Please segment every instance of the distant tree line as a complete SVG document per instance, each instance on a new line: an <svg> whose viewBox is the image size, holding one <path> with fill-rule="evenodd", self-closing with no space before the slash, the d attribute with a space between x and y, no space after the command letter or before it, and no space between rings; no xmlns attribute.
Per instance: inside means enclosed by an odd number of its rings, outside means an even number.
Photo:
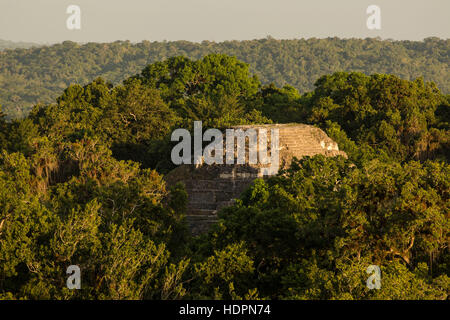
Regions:
<svg viewBox="0 0 450 320"><path fill-rule="evenodd" d="M278 40L270 38L260 40L192 43L187 41L165 42L150 42L146 41L136 44L120 41L112 43L89 43L83 45L67 41L59 44L28 49L7 50L0 52L0 103L9 119L26 116L34 104L41 103L51 103L70 84L86 85L98 76L116 85L124 79L136 74L148 64L176 56L183 56L193 59L198 59L210 53L221 53L236 57L240 60L249 64L251 72L258 76L263 84L273 83L279 87L289 84L302 93L313 90L315 81L324 75L339 71L354 71L369 74L379 73L394 74L408 81L422 76L425 81L434 81L444 94L450 94L449 70L450 60L450 40L441 40L437 38L428 38L423 41L398 41L371 39L340 39L336 38L320 39Z"/></svg>
<svg viewBox="0 0 450 320"><path fill-rule="evenodd" d="M42 45L40 45L35 43L27 42L15 42L7 40L4 40L0 39L0 51L8 49L12 49L25 48L38 47Z"/></svg>

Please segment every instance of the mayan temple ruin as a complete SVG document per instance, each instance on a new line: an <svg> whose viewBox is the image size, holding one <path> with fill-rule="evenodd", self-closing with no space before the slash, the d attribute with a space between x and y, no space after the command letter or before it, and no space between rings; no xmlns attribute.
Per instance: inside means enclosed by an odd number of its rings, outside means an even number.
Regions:
<svg viewBox="0 0 450 320"><path fill-rule="evenodd" d="M245 132L249 129L265 129L270 133L274 129L278 129L278 156L279 160L276 171L268 170L269 164L248 164L249 151L246 144L245 164L216 164L208 165L204 163L199 165L189 164L184 164L171 171L165 178L169 186L180 182L184 183L188 195L187 220L193 235L206 231L211 224L217 221L217 212L222 208L233 204L234 200L257 178L266 177L275 174L280 169L288 167L294 157L299 158L321 154L328 156L346 156L345 152L339 150L337 143L330 139L322 129L313 126L302 124L271 124L267 125L246 125L231 127L235 129L241 129ZM269 152L272 152L269 142ZM270 135L267 141L271 141Z"/></svg>

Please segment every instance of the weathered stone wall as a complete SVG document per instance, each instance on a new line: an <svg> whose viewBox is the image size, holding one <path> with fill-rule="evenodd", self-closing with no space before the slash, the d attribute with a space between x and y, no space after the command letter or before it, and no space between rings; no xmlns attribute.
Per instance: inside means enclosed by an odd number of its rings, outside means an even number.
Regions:
<svg viewBox="0 0 450 320"><path fill-rule="evenodd" d="M247 163L242 165L216 165L208 165L204 164L199 166L189 165L181 165L169 173L165 178L169 186L179 182L184 182L188 195L187 219L193 234L197 234L206 231L211 224L217 221L217 211L224 207L232 204L234 199L238 197L256 178L263 176L263 169L269 165L251 165ZM301 124L274 124L272 125L249 125L232 127L236 129L265 129L269 132L273 129L279 129L279 149L280 169L288 167L294 157L300 159L305 156L313 156L317 154L322 154L326 156L335 156L340 155L346 157L345 152L339 151L338 145L320 129L313 126Z"/></svg>

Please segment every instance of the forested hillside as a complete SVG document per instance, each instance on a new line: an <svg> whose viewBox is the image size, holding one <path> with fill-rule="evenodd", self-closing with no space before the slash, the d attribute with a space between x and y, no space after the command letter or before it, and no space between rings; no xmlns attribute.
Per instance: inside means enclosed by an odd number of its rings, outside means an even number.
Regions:
<svg viewBox="0 0 450 320"><path fill-rule="evenodd" d="M35 103L51 103L68 85L77 83L83 86L99 76L115 85L128 77L138 73L147 64L174 56L182 56L198 59L210 53L221 53L234 56L250 65L250 70L257 75L263 84L274 83L278 86L291 85L302 93L313 89L315 81L321 76L338 71L355 71L371 74L375 73L394 74L404 79L411 80L421 76L427 81L434 81L443 93L450 94L450 69L450 40L442 40L435 38L429 38L421 42L368 39L353 39L343 40L338 38L298 40L277 40L269 38L261 40L193 43L184 41L170 42L144 42L136 44L128 42L78 44L70 42L43 47L27 49L6 50L0 53L0 104L10 119L25 116Z"/></svg>
<svg viewBox="0 0 450 320"><path fill-rule="evenodd" d="M261 41L195 45L187 43L86 45L67 43L48 48L9 52L2 56L3 61L24 61L28 64L6 64L45 83L54 83L45 100L61 89L63 93L52 103L35 106L27 117L7 122L0 112L0 299L436 299L447 300L450 292L449 215L450 210L449 123L450 100L435 85L420 78L410 81L394 75L339 72L323 75L315 83L313 90L302 94L292 86L263 85L245 63L227 55L212 54L198 60L181 57L156 62L136 71L148 58L149 47L155 56L179 55L182 46L192 56L221 46L242 52L264 76L281 84L290 79L276 76L289 72L289 62L277 64L274 58L284 45L297 53L305 41ZM183 185L177 185L168 190L163 177L173 166L170 159L172 130L182 127L192 129L193 120L202 120L205 128L225 128L235 124L299 122L322 127L347 154L349 158L314 156L295 161L290 168L268 179L257 179L233 206L222 209L219 221L208 234L193 238L186 229L185 218L187 195ZM380 67L407 72L409 77L418 72L436 76L442 88L448 88L447 67L448 41L427 40L423 43L331 40L313 40L304 67L309 70L308 78L296 77L303 69L294 56L281 53L280 61L297 61L293 73L294 84L304 90L310 86L311 77L334 68ZM77 264L82 269L82 290L69 290L66 286L66 267ZM366 269L370 264L381 267L381 290L368 290ZM83 86L75 84L63 89L65 81L84 81L101 72L117 81L129 73L136 73L116 86L99 77ZM379 48L379 56L361 48L370 45ZM339 57L353 53L360 55L338 63ZM337 50L339 45L356 46L355 51ZM403 65L395 65L396 59L406 59ZM267 65L255 63L266 59L272 63Z"/></svg>

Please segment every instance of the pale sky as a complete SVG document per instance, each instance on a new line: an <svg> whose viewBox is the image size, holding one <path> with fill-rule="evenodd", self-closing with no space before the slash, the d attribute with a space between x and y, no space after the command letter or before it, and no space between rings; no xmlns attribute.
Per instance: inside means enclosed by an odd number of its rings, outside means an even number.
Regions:
<svg viewBox="0 0 450 320"><path fill-rule="evenodd" d="M203 40L217 41L232 40L247 40L264 38L269 35L278 39L339 37L344 38L353 38L380 37L384 39L407 40L419 40L432 36L446 39L450 38L450 0L262 0L0 0L0 39L16 41L51 43L69 40L80 42L108 42L119 40L141 41L186 40L199 42ZM381 8L381 30L370 30L366 27L367 7L373 4ZM68 5L78 5L81 10L81 30L67 30L66 21L69 16L66 12Z"/></svg>

